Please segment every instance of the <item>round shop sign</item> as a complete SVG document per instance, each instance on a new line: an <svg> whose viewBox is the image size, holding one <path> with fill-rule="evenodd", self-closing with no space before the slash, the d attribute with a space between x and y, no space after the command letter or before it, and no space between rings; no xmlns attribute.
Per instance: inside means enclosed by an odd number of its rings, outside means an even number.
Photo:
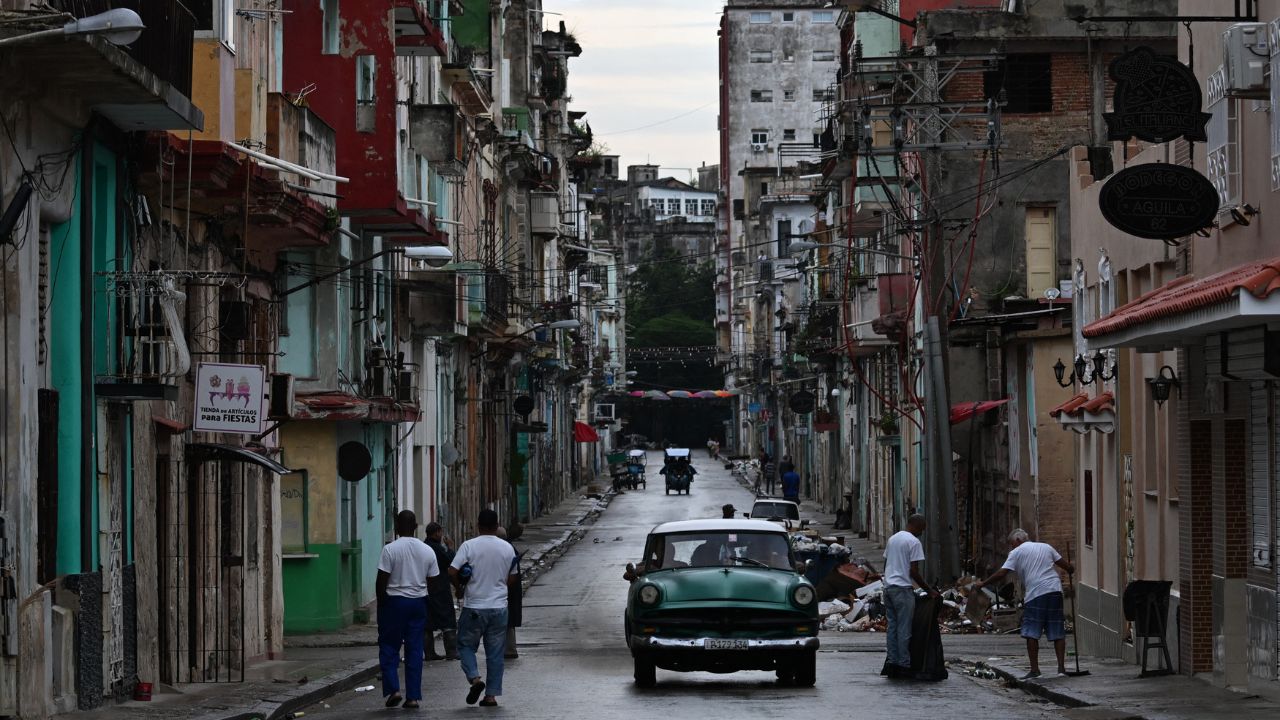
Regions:
<svg viewBox="0 0 1280 720"><path fill-rule="evenodd" d="M816 397L813 393L803 390L793 393L790 397L789 402L789 406L792 411L798 414L806 414L812 412L815 406Z"/></svg>
<svg viewBox="0 0 1280 720"><path fill-rule="evenodd" d="M1213 224L1220 206L1219 193L1209 180L1193 168L1163 163L1151 163L1132 166L1119 171L1106 181L1099 194L1099 204L1102 216L1117 229L1134 236L1152 239L1169 240L1184 237Z"/></svg>

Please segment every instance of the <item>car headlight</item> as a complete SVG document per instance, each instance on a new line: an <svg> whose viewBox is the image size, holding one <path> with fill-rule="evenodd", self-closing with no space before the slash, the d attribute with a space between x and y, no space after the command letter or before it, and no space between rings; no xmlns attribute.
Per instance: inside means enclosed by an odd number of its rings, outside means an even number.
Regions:
<svg viewBox="0 0 1280 720"><path fill-rule="evenodd" d="M799 585L792 591L792 599L795 604L799 606L806 606L810 604L814 601L815 595L814 589L808 585Z"/></svg>
<svg viewBox="0 0 1280 720"><path fill-rule="evenodd" d="M641 587L638 592L638 598L642 604L649 605L653 605L657 603L660 597L660 592L657 586L649 584ZM809 595L812 596L812 591Z"/></svg>

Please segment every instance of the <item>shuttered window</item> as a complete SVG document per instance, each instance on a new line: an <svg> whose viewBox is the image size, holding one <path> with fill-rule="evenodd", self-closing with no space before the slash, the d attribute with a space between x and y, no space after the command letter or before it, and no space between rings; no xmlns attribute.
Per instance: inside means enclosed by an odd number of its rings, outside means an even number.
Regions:
<svg viewBox="0 0 1280 720"><path fill-rule="evenodd" d="M1025 225L1027 283L1028 298L1036 299L1043 297L1044 291L1049 288L1057 287L1056 268L1056 248L1055 207L1028 207L1026 211Z"/></svg>

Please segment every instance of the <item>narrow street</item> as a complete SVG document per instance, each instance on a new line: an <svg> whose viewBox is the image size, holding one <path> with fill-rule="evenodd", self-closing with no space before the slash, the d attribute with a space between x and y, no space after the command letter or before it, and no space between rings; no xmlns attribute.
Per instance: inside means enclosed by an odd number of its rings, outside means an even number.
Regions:
<svg viewBox="0 0 1280 720"><path fill-rule="evenodd" d="M628 584L620 578L625 564L640 555L646 533L658 523L680 519L718 517L725 501L749 509L751 497L720 464L695 451L698 475L690 496L664 495L658 470L660 453L650 451L647 487L618 496L589 532L524 594L524 627L519 631L520 659L508 661L500 712L526 718L621 718L633 716L712 720L751 717L812 717L817 710L856 715L871 708L878 717L943 717L953 713L986 719L1060 717L1053 707L1032 703L1025 694L954 672L948 680L937 683L890 682L877 675L883 659L883 634L823 633L816 688L802 689L778 687L771 672L744 672L729 674L658 672L658 687L640 691L632 684L632 662L623 641L622 621ZM465 684L456 662L433 662L425 667L423 717L472 717L480 711L464 705ZM388 717L383 709L380 688L362 694L350 692L305 709L306 717ZM978 657L1019 652L1018 638L988 636L953 636L962 653Z"/></svg>

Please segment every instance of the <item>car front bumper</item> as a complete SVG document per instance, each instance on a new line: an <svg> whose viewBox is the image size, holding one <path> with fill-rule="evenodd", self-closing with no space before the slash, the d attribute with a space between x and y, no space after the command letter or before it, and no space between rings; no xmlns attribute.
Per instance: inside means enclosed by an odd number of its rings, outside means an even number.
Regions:
<svg viewBox="0 0 1280 720"><path fill-rule="evenodd" d="M656 651L696 651L720 653L797 651L816 651L819 647L819 639L815 637L802 637L775 639L745 639L746 646L742 648L724 648L708 649L708 641L718 641L726 638L709 638L705 637L681 638L650 636L633 637L632 643L634 648Z"/></svg>

